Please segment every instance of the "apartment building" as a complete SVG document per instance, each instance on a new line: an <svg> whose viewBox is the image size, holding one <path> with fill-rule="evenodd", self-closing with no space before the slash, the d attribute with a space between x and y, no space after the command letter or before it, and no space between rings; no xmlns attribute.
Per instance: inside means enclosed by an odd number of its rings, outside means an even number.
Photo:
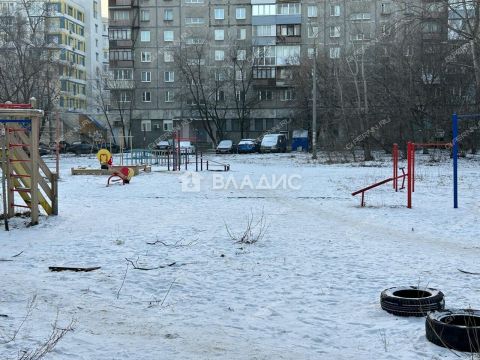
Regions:
<svg viewBox="0 0 480 360"><path fill-rule="evenodd" d="M120 105L124 121L130 121L134 144L140 146L149 143L174 128L180 129L183 137L199 136L201 140L208 140L200 122L196 121L191 102L185 92L185 82L178 70L174 54L180 48L208 41L210 54L202 60L202 67L220 68L231 54L232 43L236 48L237 60L241 57L253 57L253 90L257 99L249 113L249 124L240 132L238 119L230 108L225 111L225 131L234 141L242 137L255 137L268 130L287 132L305 125L295 121L296 91L298 80L294 78L292 69L300 65L300 59L322 52L332 60L338 59L353 47L360 47L373 43L395 41L397 24L405 19L415 6L422 7L424 3L420 0L410 5L389 0L316 1L312 0L290 1L270 0L232 0L227 2L215 0L109 0L110 69L113 73L112 92ZM445 16L444 12L431 10L432 22L420 34L425 43L442 41L446 36L444 29L438 22L438 16Z"/></svg>

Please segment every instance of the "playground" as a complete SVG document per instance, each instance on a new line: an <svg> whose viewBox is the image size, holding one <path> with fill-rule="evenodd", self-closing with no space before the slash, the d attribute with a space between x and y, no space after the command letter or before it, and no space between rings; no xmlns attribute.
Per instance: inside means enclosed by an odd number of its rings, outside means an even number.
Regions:
<svg viewBox="0 0 480 360"><path fill-rule="evenodd" d="M421 318L395 318L381 310L378 299L380 291L396 284L411 284L448 289L447 303L479 308L478 276L462 273L458 269L479 273L478 223L480 219L478 182L480 159L475 156L458 159L459 206L454 210L452 198L452 161L447 150L436 149L438 158L416 152L414 189L412 209L407 208L407 189L395 191L391 182L366 192L364 208L352 192L393 176L392 155L376 154L378 161L359 164L318 165L302 154L235 155L209 158L220 162L226 159L231 166L230 172L198 172L199 191L182 191L186 171L165 171L164 167L152 165L150 172L142 172L123 187L118 182L106 187L108 175L71 175L71 168L101 168L97 156L66 156L61 159L58 186L58 217L41 213L38 226L25 227L30 218L11 218L9 232L1 230L2 253L0 267L2 274L2 334L10 334L24 319L28 301L35 297L35 305L13 344L0 348L2 358L14 358L19 348L32 348L47 336L55 318L62 327L75 318L75 331L67 334L47 358L52 359L204 359L209 358L258 359L459 359L451 352L426 341ZM252 177L252 184L259 184L261 175L299 176L298 189L268 188L214 189L214 176ZM258 243L249 245L234 243L225 230L225 223L235 232L241 231L250 212L257 220L263 212L269 225L264 237ZM50 272L52 266L101 267L93 272ZM400 155L397 166L407 168L407 160Z"/></svg>

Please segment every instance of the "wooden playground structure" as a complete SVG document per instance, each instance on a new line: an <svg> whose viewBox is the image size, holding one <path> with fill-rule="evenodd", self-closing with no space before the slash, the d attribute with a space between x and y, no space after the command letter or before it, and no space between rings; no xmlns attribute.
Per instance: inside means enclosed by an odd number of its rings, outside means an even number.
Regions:
<svg viewBox="0 0 480 360"><path fill-rule="evenodd" d="M8 231L8 219L14 217L16 208L30 209L31 225L38 224L39 217L41 208L47 215L58 215L58 174L51 171L39 155L39 136L41 120L44 114L42 110L34 109L33 104L0 104L0 143L2 178L2 192L5 227Z"/></svg>

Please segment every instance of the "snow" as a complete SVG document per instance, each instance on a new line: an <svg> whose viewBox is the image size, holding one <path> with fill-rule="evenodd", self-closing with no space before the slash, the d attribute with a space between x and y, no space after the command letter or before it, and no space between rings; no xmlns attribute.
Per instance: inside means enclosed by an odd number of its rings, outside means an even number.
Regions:
<svg viewBox="0 0 480 360"><path fill-rule="evenodd" d="M416 285L437 288L444 292L447 308L480 308L480 277L461 273L457 269L478 272L480 206L478 159L459 159L459 209L453 209L450 160L446 157L436 164L428 163L428 156L417 155L417 179L412 209L406 209L406 192L395 193L389 183L366 193L367 208L359 208L360 198L350 196L354 190L391 176L389 158L365 164L336 164L312 163L305 154L287 154L210 156L215 160L229 162L232 170L228 173L202 172L200 192L182 192L183 173L167 172L160 168L133 178L129 185L106 187L106 176L70 176L72 166L100 166L94 157L66 157L61 160L59 217L41 218L39 226L24 227L25 219L14 219L14 230L7 233L0 229L1 258L14 261L0 261L1 284L0 315L0 337L10 335L22 322L29 299L36 295L35 307L14 342L0 346L0 359L15 359L20 349L30 349L43 342L57 316L60 327L75 318L75 330L64 337L47 359L407 359L458 359L454 353L426 341L423 318L400 318L382 311L379 303L380 291L393 286ZM264 238L254 245L235 244L228 236L225 224L235 232L243 231L250 212L258 219L264 211L269 227ZM238 188L247 175L254 186L264 177L270 184L273 175L278 179L294 177L299 189L256 189L249 186ZM48 266L101 266L100 270L87 273L49 272ZM213 178L220 175L232 176L236 183L225 189L216 189ZM176 264L151 271L141 271L128 266L125 257L143 267ZM146 244L159 240L172 246Z"/></svg>

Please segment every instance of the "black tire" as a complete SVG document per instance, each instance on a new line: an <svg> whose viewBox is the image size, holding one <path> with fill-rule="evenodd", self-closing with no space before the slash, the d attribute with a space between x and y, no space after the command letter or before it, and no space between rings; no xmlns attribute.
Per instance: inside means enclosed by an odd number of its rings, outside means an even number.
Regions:
<svg viewBox="0 0 480 360"><path fill-rule="evenodd" d="M480 311L468 309L451 309L449 310L435 311L428 314L426 318L425 329L426 327L426 336L428 340L436 345L460 351L469 352L480 352Z"/></svg>
<svg viewBox="0 0 480 360"><path fill-rule="evenodd" d="M419 288L412 286L408 287L395 287L384 290L381 294L380 301L382 309L392 314L399 316L425 316L430 311L440 310L444 309L444 295L440 290L429 288Z"/></svg>

